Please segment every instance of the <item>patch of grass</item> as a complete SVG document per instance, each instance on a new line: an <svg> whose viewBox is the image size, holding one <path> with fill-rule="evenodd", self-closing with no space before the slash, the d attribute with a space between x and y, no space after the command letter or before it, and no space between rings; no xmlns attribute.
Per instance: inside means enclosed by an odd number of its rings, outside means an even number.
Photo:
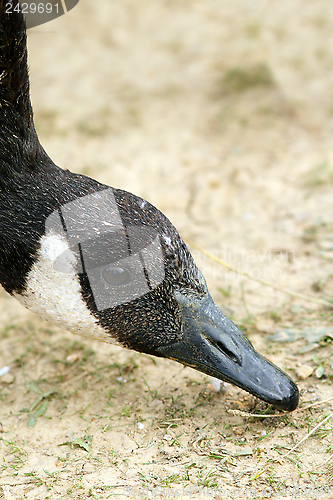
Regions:
<svg viewBox="0 0 333 500"><path fill-rule="evenodd" d="M37 487L45 484L44 480L40 478L37 474L38 473L32 472L28 472L24 473L24 476L29 477L31 482Z"/></svg>
<svg viewBox="0 0 333 500"><path fill-rule="evenodd" d="M154 486L158 484L158 480L159 478L155 475L151 474L145 475L141 472L139 470L137 473L143 487L146 487L150 485L154 485Z"/></svg>
<svg viewBox="0 0 333 500"><path fill-rule="evenodd" d="M265 480L274 491L279 491L286 481L286 479L282 481L276 478L276 473L271 471L274 469L272 468L270 468L270 472L272 472L270 475L265 478Z"/></svg>
<svg viewBox="0 0 333 500"><path fill-rule="evenodd" d="M149 386L144 377L142 377L143 380L148 389L150 395L153 401L157 396L157 390L153 392L152 391Z"/></svg>
<svg viewBox="0 0 333 500"><path fill-rule="evenodd" d="M229 298L231 295L231 285L227 285L229 286L225 289L221 287L218 287L218 291L222 293L224 296Z"/></svg>
<svg viewBox="0 0 333 500"><path fill-rule="evenodd" d="M168 476L161 481L161 486L170 487L170 486L172 483L176 483L176 484L180 483L182 478L181 478L180 474L175 473Z"/></svg>
<svg viewBox="0 0 333 500"><path fill-rule="evenodd" d="M180 447L183 448L183 445L180 443L179 438L184 434L183 432L181 433L174 437L174 438L169 444L170 447L174 445L175 444Z"/></svg>
<svg viewBox="0 0 333 500"><path fill-rule="evenodd" d="M333 185L333 165L326 161L324 161L317 164L313 167L305 174L304 179L304 183L307 187L314 188L325 185Z"/></svg>
<svg viewBox="0 0 333 500"><path fill-rule="evenodd" d="M171 428L177 427L178 425L178 423L174 420L180 420L178 419L161 419L158 423L159 426L168 430Z"/></svg>
<svg viewBox="0 0 333 500"><path fill-rule="evenodd" d="M86 136L91 137L102 137L110 132L110 127L109 118L111 111L107 108L100 108L90 115L81 119L77 124L77 128L80 133Z"/></svg>
<svg viewBox="0 0 333 500"><path fill-rule="evenodd" d="M131 404L129 405L124 406L120 414L123 417L130 417L135 410Z"/></svg>
<svg viewBox="0 0 333 500"><path fill-rule="evenodd" d="M7 440L1 437L0 438L8 449L8 457L2 456L2 462L1 466L2 470L6 470L10 472L14 471L15 476L16 471L20 469L25 463L26 458L27 454L25 450L18 444L11 440Z"/></svg>
<svg viewBox="0 0 333 500"><path fill-rule="evenodd" d="M269 66L265 63L259 63L248 66L239 66L232 68L227 71L222 79L221 84L222 90L232 93L241 93L254 88L261 87L273 87L275 84L273 76Z"/></svg>
<svg viewBox="0 0 333 500"><path fill-rule="evenodd" d="M6 325L5 327L1 328L0 333L0 337L3 339L10 337L10 333L13 329L14 331L18 328L16 324L11 324L13 325Z"/></svg>
<svg viewBox="0 0 333 500"><path fill-rule="evenodd" d="M271 319L276 323L280 322L281 320L281 316L277 311L271 310L269 314Z"/></svg>
<svg viewBox="0 0 333 500"><path fill-rule="evenodd" d="M193 401L193 405L191 406L187 412L187 414L189 417L193 416L198 407L199 407L205 404L211 400L212 395L212 391L206 388L205 388L199 392L195 397Z"/></svg>
<svg viewBox="0 0 333 500"><path fill-rule="evenodd" d="M36 381L25 381L26 389L27 387L28 392L35 392L38 396L29 408L22 408L21 412L28 412L28 419L27 423L29 428L31 428L35 426L37 422L37 418L42 416L46 413L48 406L48 402L51 396L56 395L56 390L52 389L46 391L42 391L39 387Z"/></svg>
<svg viewBox="0 0 333 500"><path fill-rule="evenodd" d="M90 436L86 435L82 438L74 438L63 443L59 444L59 446L63 446L68 445L72 449L79 448L83 449L89 453L90 455L91 453L91 445L92 439Z"/></svg>
<svg viewBox="0 0 333 500"><path fill-rule="evenodd" d="M272 431L268 433L263 435L258 438L258 441L262 441L262 440L267 438L271 436L272 435L274 431Z"/></svg>
<svg viewBox="0 0 333 500"><path fill-rule="evenodd" d="M218 484L216 479L217 477L217 473L216 469L213 468L207 472L206 473L207 467L207 466L203 468L203 470L198 473L197 485L206 488L217 488Z"/></svg>
<svg viewBox="0 0 333 500"><path fill-rule="evenodd" d="M185 403L179 400L183 397L183 394L181 394L175 398L171 395L171 404L165 408L165 417L169 420L173 420L179 418L185 419L186 415Z"/></svg>

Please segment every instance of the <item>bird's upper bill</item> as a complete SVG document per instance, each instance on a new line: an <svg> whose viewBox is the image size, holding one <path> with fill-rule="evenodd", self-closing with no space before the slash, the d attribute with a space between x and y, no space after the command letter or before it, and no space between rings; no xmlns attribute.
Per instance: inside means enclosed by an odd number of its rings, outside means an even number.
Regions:
<svg viewBox="0 0 333 500"><path fill-rule="evenodd" d="M218 309L210 295L200 300L187 297L176 291L176 299L182 310L183 339L179 342L159 348L160 353L167 357L182 363L221 380L229 382L282 410L292 411L297 407L299 399L299 392L297 387L287 374L257 352L243 333Z"/></svg>

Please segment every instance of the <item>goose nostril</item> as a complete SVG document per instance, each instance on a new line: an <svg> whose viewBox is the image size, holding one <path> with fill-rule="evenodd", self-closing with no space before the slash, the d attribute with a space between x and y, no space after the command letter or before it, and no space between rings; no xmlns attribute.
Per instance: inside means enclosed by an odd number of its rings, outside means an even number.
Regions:
<svg viewBox="0 0 333 500"><path fill-rule="evenodd" d="M213 346L221 352L233 362L242 367L242 357L236 344L233 340L226 337L224 341L225 335L214 326L208 323L201 323L202 333L207 341Z"/></svg>
<svg viewBox="0 0 333 500"><path fill-rule="evenodd" d="M241 365L241 359L233 352L224 345L221 341L216 341L218 342L214 342L213 346L214 345L230 359L234 362L240 365Z"/></svg>

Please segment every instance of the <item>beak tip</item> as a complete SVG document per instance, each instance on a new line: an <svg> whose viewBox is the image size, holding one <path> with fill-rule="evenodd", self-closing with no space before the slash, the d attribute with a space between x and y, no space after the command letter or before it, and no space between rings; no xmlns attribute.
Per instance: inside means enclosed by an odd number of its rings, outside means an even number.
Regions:
<svg viewBox="0 0 333 500"><path fill-rule="evenodd" d="M284 410L290 412L294 411L297 407L299 402L299 392L298 388L294 382L290 379L288 394L281 402L281 404L275 404L276 407L282 410Z"/></svg>
<svg viewBox="0 0 333 500"><path fill-rule="evenodd" d="M298 387L288 374L284 372L265 358L256 353L256 362L249 372L253 374L255 365L258 373L259 371L266 375L266 379L260 378L260 384L256 384L255 388L248 386L243 388L263 400L280 410L290 412L294 411L298 405L300 396Z"/></svg>
<svg viewBox="0 0 333 500"><path fill-rule="evenodd" d="M242 332L217 308L210 296L200 300L195 301L179 293L176 297L182 311L182 339L175 343L158 347L159 354L189 366L221 380L229 382L241 388L272 405L278 409L290 412L297 408L299 400L299 391L296 385L287 374L271 362L255 351L252 345Z"/></svg>

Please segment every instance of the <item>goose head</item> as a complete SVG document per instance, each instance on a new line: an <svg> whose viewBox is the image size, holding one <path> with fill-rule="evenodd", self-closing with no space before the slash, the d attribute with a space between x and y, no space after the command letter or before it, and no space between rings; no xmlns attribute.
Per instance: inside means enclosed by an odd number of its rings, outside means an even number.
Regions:
<svg viewBox="0 0 333 500"><path fill-rule="evenodd" d="M74 280L81 299L103 333L103 340L115 342L124 347L155 356L169 358L219 379L233 384L282 410L292 410L297 407L299 396L297 387L287 374L257 352L244 334L218 308L209 293L205 279L197 267L187 247L174 227L162 213L143 199L126 192L104 186L94 192L58 206L45 220L45 234L39 253L39 257L52 242L57 241L56 250L50 253L49 260L51 292L47 306L50 310L56 308L58 317L67 315L73 301L69 296L72 291L66 280ZM71 331L82 334L77 327L65 325ZM57 293L55 283L61 283L61 290ZM31 276L26 281L31 284Z"/></svg>

